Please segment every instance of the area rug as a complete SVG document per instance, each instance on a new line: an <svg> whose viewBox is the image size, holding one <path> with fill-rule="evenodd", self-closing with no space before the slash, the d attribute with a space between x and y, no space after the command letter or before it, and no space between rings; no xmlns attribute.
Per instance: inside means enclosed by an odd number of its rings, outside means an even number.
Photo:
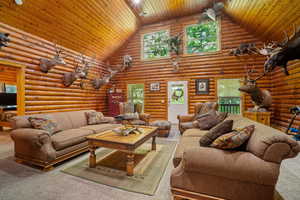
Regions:
<svg viewBox="0 0 300 200"><path fill-rule="evenodd" d="M96 168L89 168L89 159L87 158L67 168L62 170L62 172L98 183L107 185L128 191L150 195L154 195L159 185L160 181L163 176L174 151L176 146L176 141L158 140L157 143L157 150L148 152L152 145L149 142L142 145L136 150L134 176L130 177L126 175L125 155L114 150L103 148L96 153L97 157L97 164Z"/></svg>

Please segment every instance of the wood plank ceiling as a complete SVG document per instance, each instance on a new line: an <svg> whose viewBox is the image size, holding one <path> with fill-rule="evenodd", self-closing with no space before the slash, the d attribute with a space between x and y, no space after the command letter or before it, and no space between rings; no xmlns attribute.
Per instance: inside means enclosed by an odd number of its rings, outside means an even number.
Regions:
<svg viewBox="0 0 300 200"><path fill-rule="evenodd" d="M207 8L208 7L212 4L213 0L141 0L140 4L136 5L135 5L132 0L131 6L135 11L136 13L140 14L144 12L144 14L139 17L141 20L142 24L148 24L158 22L162 20L165 20L177 17L183 17L181 16L191 15L196 13L200 13L203 8Z"/></svg>
<svg viewBox="0 0 300 200"><path fill-rule="evenodd" d="M231 17L237 22L243 26L248 30L253 33L257 36L266 40L282 40L284 37L283 31L286 30L290 35L293 30L292 24L300 26L300 5L299 0L228 0L226 8L226 13Z"/></svg>
<svg viewBox="0 0 300 200"><path fill-rule="evenodd" d="M89 56L97 55L97 58L102 60L121 46L138 28L137 22L137 18L128 6L123 0L70 0L66 1L50 0L24 0L23 5L19 6L12 0L0 0L0 21L9 25L45 39Z"/></svg>

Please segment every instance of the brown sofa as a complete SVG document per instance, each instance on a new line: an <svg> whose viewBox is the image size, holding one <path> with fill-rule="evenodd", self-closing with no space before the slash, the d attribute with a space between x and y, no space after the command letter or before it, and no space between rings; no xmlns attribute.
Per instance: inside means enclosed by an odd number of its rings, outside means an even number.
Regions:
<svg viewBox="0 0 300 200"><path fill-rule="evenodd" d="M196 103L194 107L194 114L184 115L178 115L177 117L179 121L178 125L179 127L180 132L182 135L184 131L188 129L193 128L193 121L195 120L195 116L201 114L199 115L204 114L210 111L211 110L218 110L218 104L215 102L208 102L204 103Z"/></svg>
<svg viewBox="0 0 300 200"><path fill-rule="evenodd" d="M14 143L16 161L24 162L40 166L46 170L51 169L53 165L59 162L81 153L88 150L88 144L86 138L86 136L115 128L122 125L115 124L114 118L106 117L108 123L93 125L87 125L87 119L85 113L91 110L82 110L84 111L63 112L48 114L42 114L13 117L12 123L14 130L10 133ZM29 116L33 116L48 117L55 120L58 124L58 126L61 131L51 136L45 131L36 129L32 129L28 119Z"/></svg>
<svg viewBox="0 0 300 200"><path fill-rule="evenodd" d="M199 199L254 200L269 200L273 199L274 190L279 174L281 161L285 159L294 157L300 152L300 147L298 143L284 133L272 128L237 115L229 115L228 119L234 120L234 128L241 127L245 127L246 125L255 124L255 130L245 147L245 151L226 151L209 147L201 147L198 140L207 132L196 129L189 129L184 132L176 150L173 161L175 168L172 172L171 181L172 192L175 199Z"/></svg>

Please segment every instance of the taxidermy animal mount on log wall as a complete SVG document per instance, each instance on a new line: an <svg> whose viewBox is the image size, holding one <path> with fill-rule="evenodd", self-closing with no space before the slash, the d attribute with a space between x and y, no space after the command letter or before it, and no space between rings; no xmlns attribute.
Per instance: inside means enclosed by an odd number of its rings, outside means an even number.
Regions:
<svg viewBox="0 0 300 200"><path fill-rule="evenodd" d="M116 75L119 71L120 70L113 70L110 68L108 68L109 74L105 76L103 77L105 78L100 79L102 78L97 78L92 80L92 84L94 88L95 89L99 89L104 85L109 83L110 79Z"/></svg>
<svg viewBox="0 0 300 200"><path fill-rule="evenodd" d="M243 44L239 44L241 45L235 49L231 50L229 54L230 55L234 56L238 56L246 54L251 55L249 54L257 53L257 48L255 47L255 43L241 43Z"/></svg>
<svg viewBox="0 0 300 200"><path fill-rule="evenodd" d="M0 49L3 47L7 47L8 43L9 41L10 43L10 39L7 37L9 37L9 33L0 33Z"/></svg>
<svg viewBox="0 0 300 200"><path fill-rule="evenodd" d="M202 13L199 19L199 23L203 22L204 21L209 19L215 21L216 21L217 17L221 15L223 10L224 10L224 6L225 7L223 2L217 2L219 3L215 3L212 8L209 8Z"/></svg>
<svg viewBox="0 0 300 200"><path fill-rule="evenodd" d="M55 43L55 46L54 46L56 54L55 55L52 59L48 59L42 58L40 60L40 68L42 72L46 73L50 70L57 65L66 65L66 64L63 58L67 57L61 55L63 51L60 48L59 49Z"/></svg>
<svg viewBox="0 0 300 200"><path fill-rule="evenodd" d="M130 55L127 55L123 56L123 70L129 67L131 67L133 59L132 58Z"/></svg>
<svg viewBox="0 0 300 200"><path fill-rule="evenodd" d="M255 79L251 79L250 74L254 72L254 70L253 69L247 70L246 68L246 72L247 76L245 78L245 84L239 88L239 91L249 94L255 107L250 111L259 111L264 112L268 110L272 103L272 99L271 95L269 91L264 89L259 89L261 88L257 87L256 81L260 79L264 76L265 76L265 73L264 73Z"/></svg>
<svg viewBox="0 0 300 200"><path fill-rule="evenodd" d="M82 54L81 56L81 64L83 65L79 65L79 63L75 61L75 57L74 60L74 61L76 64L75 70L72 72L70 72L64 73L63 78L63 84L67 87L71 86L77 79L82 79L80 80L87 79L89 68L90 70L90 63L86 61L86 60ZM83 83L82 80L80 85L83 90Z"/></svg>
<svg viewBox="0 0 300 200"><path fill-rule="evenodd" d="M181 50L182 38L183 32L182 32L177 35L169 38L167 41L167 42L169 46L169 52L172 53L170 54L175 53L176 56L173 58L171 58L171 60L173 68L173 72L178 72L179 70L179 63Z"/></svg>
<svg viewBox="0 0 300 200"><path fill-rule="evenodd" d="M258 52L263 55L268 56L268 58L264 66L265 73L273 71L277 66L282 67L285 74L289 76L289 73L287 69L287 65L289 61L293 60L300 59L300 27L298 27L296 31L296 27L294 24L294 32L292 36L288 36L286 32L284 32L285 34L286 39L281 43L273 43L266 46L269 48L262 49Z"/></svg>

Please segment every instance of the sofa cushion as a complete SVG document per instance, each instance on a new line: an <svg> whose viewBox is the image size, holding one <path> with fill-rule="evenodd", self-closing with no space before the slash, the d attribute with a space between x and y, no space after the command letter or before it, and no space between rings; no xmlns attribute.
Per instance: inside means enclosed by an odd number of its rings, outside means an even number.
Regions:
<svg viewBox="0 0 300 200"><path fill-rule="evenodd" d="M48 132L50 136L57 132L59 132L58 125L56 121L52 119L40 117L29 117L28 119L34 129L37 129L44 130Z"/></svg>
<svg viewBox="0 0 300 200"><path fill-rule="evenodd" d="M201 148L203 147L199 147L199 142L200 137L181 137L179 144L178 144L174 155L173 162L174 167L177 167L181 161L183 156L183 154L186 148L196 147ZM191 130L193 129L188 129Z"/></svg>
<svg viewBox="0 0 300 200"><path fill-rule="evenodd" d="M242 145L249 139L255 128L255 126L254 125L250 125L240 130L239 131L235 130L229 133L222 135L215 140L211 145L213 147L221 149L233 149L241 146Z"/></svg>
<svg viewBox="0 0 300 200"><path fill-rule="evenodd" d="M82 129L70 129L68 130L62 131L55 134L56 135L51 136L53 147L54 145L55 150L57 150L58 151L71 146L78 144L87 140L86 137L87 136L93 134L93 132L92 130Z"/></svg>
<svg viewBox="0 0 300 200"><path fill-rule="evenodd" d="M200 144L200 146L208 146L217 138L222 135L231 131L232 131L233 121L234 120L226 120L216 126L210 130L202 137L201 138L199 142Z"/></svg>
<svg viewBox="0 0 300 200"><path fill-rule="evenodd" d="M94 111L95 113L95 110L80 110L82 111L77 111L67 112L67 114L72 123L72 127L73 129L78 128L84 126L88 125L87 124L87 118L85 114L86 112L90 112Z"/></svg>
<svg viewBox="0 0 300 200"><path fill-rule="evenodd" d="M193 129L188 129L184 132L182 136L185 137L201 137L207 133L209 131L205 130L201 130L196 128L191 128Z"/></svg>
<svg viewBox="0 0 300 200"><path fill-rule="evenodd" d="M80 129L88 130L93 131L93 134L99 133L104 131L111 130L115 128L123 126L120 124L98 124L96 125L89 125L81 127Z"/></svg>

